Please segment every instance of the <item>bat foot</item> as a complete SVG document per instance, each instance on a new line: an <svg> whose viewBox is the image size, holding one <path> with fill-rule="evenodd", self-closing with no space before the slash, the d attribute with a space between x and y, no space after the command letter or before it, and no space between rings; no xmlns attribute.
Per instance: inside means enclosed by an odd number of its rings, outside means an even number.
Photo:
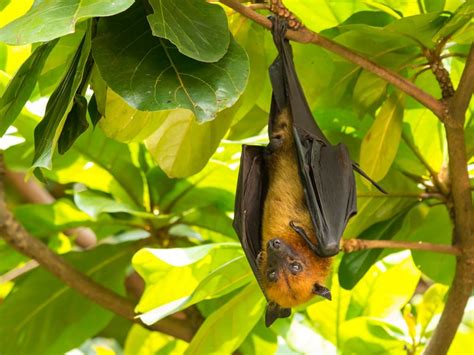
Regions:
<svg viewBox="0 0 474 355"><path fill-rule="evenodd" d="M266 152L267 154L271 154L277 151L283 146L284 140L282 136L281 135L277 135L270 138L270 141L266 148Z"/></svg>
<svg viewBox="0 0 474 355"><path fill-rule="evenodd" d="M303 238L313 251L314 249L315 251L315 246L313 242L311 241L303 227L296 225L294 221L290 221L289 224L290 227L299 235Z"/></svg>

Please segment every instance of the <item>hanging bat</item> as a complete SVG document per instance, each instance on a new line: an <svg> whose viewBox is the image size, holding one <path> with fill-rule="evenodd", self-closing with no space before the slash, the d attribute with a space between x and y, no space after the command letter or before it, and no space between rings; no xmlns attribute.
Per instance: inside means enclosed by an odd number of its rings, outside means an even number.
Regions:
<svg viewBox="0 0 474 355"><path fill-rule="evenodd" d="M291 46L285 38L287 23L277 18L273 20L273 38L279 53L269 70L273 91L268 128L269 142L268 147L243 145L236 197L234 225L249 263L268 302L265 317L267 328L278 318L288 317L291 313L291 308L307 302L316 294L331 300L331 293L323 284L330 270L331 257L338 253L340 240L349 218L356 213L356 188L353 170L357 171L383 191L377 184L368 178L350 158L345 144L331 145L315 122L304 95L295 71Z"/></svg>

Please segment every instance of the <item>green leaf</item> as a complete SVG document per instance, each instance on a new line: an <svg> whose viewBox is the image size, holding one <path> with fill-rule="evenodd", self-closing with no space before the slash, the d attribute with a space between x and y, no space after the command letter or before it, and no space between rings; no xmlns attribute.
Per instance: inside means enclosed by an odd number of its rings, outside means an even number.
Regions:
<svg viewBox="0 0 474 355"><path fill-rule="evenodd" d="M53 93L48 101L44 118L38 125L35 130L35 155L32 167L43 167L51 170L52 164L51 159L69 110L71 109L72 102L83 76L85 66L89 56L91 42L91 33L89 28L82 41L64 78L57 89Z"/></svg>
<svg viewBox="0 0 474 355"><path fill-rule="evenodd" d="M216 62L224 56L227 50L229 43L229 34L226 15L223 8L215 4L210 4L202 0L197 1L193 0L183 0L178 2L171 0L151 0L149 4L153 7L154 13L147 16L153 35L167 39L175 45L181 53L194 59L204 62Z"/></svg>
<svg viewBox="0 0 474 355"><path fill-rule="evenodd" d="M213 352L228 353L233 353L243 341L262 315L266 302L257 283L251 283L238 294L223 306L207 317L193 338L186 351L185 354L205 354Z"/></svg>
<svg viewBox="0 0 474 355"><path fill-rule="evenodd" d="M443 26L450 18L449 14L445 12L438 12L436 13L431 13L406 17L400 19L386 26L385 30L403 35L411 39L420 45L429 48L433 48L436 43L433 37Z"/></svg>
<svg viewBox="0 0 474 355"><path fill-rule="evenodd" d="M155 219L167 224L171 218L170 216L155 216L154 214L143 211L137 210L133 205L131 206L126 203L117 201L105 194L90 190L86 190L84 191L76 192L74 195L74 201L77 207L92 217L97 218L102 213L119 213L121 212L148 219Z"/></svg>
<svg viewBox="0 0 474 355"><path fill-rule="evenodd" d="M379 112L372 126L364 138L361 147L360 166L374 181L379 181L385 177L393 162L397 152L400 141L403 119L403 107L402 94L393 93L385 102Z"/></svg>
<svg viewBox="0 0 474 355"><path fill-rule="evenodd" d="M418 228L412 234L408 236L408 240L416 242L426 242L438 244L444 244L451 245L452 237L452 228L450 218L445 206L435 206L430 208L428 213L422 225ZM455 269L455 257L452 255L412 250L413 259L418 268L425 274L433 280L440 283L450 285L453 278Z"/></svg>
<svg viewBox="0 0 474 355"><path fill-rule="evenodd" d="M30 97L33 91L41 71L42 70L46 60L54 47L57 41L52 41L39 46L32 54L22 65L13 78L7 88L0 100L0 137L4 134L8 128L15 120Z"/></svg>
<svg viewBox="0 0 474 355"><path fill-rule="evenodd" d="M171 302L140 315L140 319L146 324L152 324L166 317L201 301L210 299L220 297L250 282L253 278L253 274L248 265L247 259L243 256L239 256L218 267L207 275L198 285L190 296L186 296Z"/></svg>
<svg viewBox="0 0 474 355"><path fill-rule="evenodd" d="M348 290L352 289L366 273L375 262L383 251L383 249L370 249L358 252L348 253L344 254L338 269L339 275L339 279L341 286ZM400 231L405 217L410 210L409 208L398 215L386 221L375 223L362 233L359 238L366 240L390 240Z"/></svg>
<svg viewBox="0 0 474 355"><path fill-rule="evenodd" d="M404 349L406 343L404 340L404 333L400 328L385 321L369 317L358 317L344 323L341 327L341 337L343 341L343 345L342 350L343 354L385 354L402 355L407 353Z"/></svg>
<svg viewBox="0 0 474 355"><path fill-rule="evenodd" d="M81 95L76 94L74 98L74 102L72 108L68 114L59 138L58 141L58 153L63 154L69 150L78 137L87 130L89 124L86 117L87 113L87 101L85 97Z"/></svg>
<svg viewBox="0 0 474 355"><path fill-rule="evenodd" d="M275 333L270 329L264 326L263 322L258 322L251 332L240 346L238 351L243 355L273 354L275 354L278 346L277 343L277 337Z"/></svg>
<svg viewBox="0 0 474 355"><path fill-rule="evenodd" d="M420 327L420 338L424 337L430 325L434 326L435 321L436 317L442 312L444 304L445 297L448 291L448 287L444 285L438 284L433 284L427 289L423 295L422 301L416 305L416 319L417 323Z"/></svg>
<svg viewBox="0 0 474 355"><path fill-rule="evenodd" d="M347 319L363 316L376 317L384 318L391 314L396 313L411 299L420 278L420 273L414 264L408 251L387 256L381 261L372 266L371 268L352 291L351 296L351 301L347 316Z"/></svg>
<svg viewBox="0 0 474 355"><path fill-rule="evenodd" d="M0 331L2 335L0 342L0 352L7 354L29 354L33 348L39 354L55 354L64 353L79 345L105 327L112 318L113 314L92 302L64 284L42 268L37 268L16 284L15 288L0 306ZM130 247L122 245L118 246L100 246L90 251L66 254L65 259L89 277L104 286L116 292L123 293L123 281L126 269L133 251Z"/></svg>
<svg viewBox="0 0 474 355"><path fill-rule="evenodd" d="M386 94L387 82L376 75L367 71L362 71L355 85L353 93L353 103L362 117L367 112L375 111L385 97Z"/></svg>
<svg viewBox="0 0 474 355"><path fill-rule="evenodd" d="M223 117L223 119L218 118L210 122L205 122L201 124L197 123L194 116L190 111L181 109L169 112L161 126L152 135L147 138L145 143L153 158L164 171L171 177L184 177L192 175L202 170L210 158L217 148L221 140L229 128L232 118L231 116Z"/></svg>
<svg viewBox="0 0 474 355"><path fill-rule="evenodd" d="M436 34L433 39L436 41L442 40L444 38L451 37L458 32L465 31L470 34L462 43L469 44L473 39L473 26L472 19L474 15L474 3L472 0L468 0L457 9L454 14Z"/></svg>
<svg viewBox="0 0 474 355"><path fill-rule="evenodd" d="M166 335L162 333L150 331L139 325L133 325L133 326L127 336L124 348L124 355L131 355L164 354L182 354L187 347L187 343L181 340Z"/></svg>
<svg viewBox="0 0 474 355"><path fill-rule="evenodd" d="M69 228L84 226L88 225L93 221L91 217L85 213L79 210L68 199L58 199L54 203L45 205L29 204L24 204L16 207L14 211L16 217L22 225L32 234L38 237L45 237Z"/></svg>
<svg viewBox="0 0 474 355"><path fill-rule="evenodd" d="M155 111L182 108L193 112L197 120L201 122L212 120L219 111L234 104L242 92L247 82L249 67L248 58L244 50L232 38L226 55L217 62L205 64L182 55L177 48L164 39L158 38L152 35L143 10L139 4L124 13L112 18L102 19L99 23L96 37L93 42L93 55L102 76L109 86L132 106L142 111ZM116 55L123 52L126 47L127 55Z"/></svg>
<svg viewBox="0 0 474 355"><path fill-rule="evenodd" d="M113 2L105 2L101 0L90 0L85 3L81 0L58 0L53 2L46 0L36 0L28 12L24 15L0 29L0 41L15 45L48 41L74 32L76 23L93 17L108 16L116 14L125 10L133 4L133 0L116 0Z"/></svg>
<svg viewBox="0 0 474 355"><path fill-rule="evenodd" d="M204 279L222 265L237 257L243 255L239 243L220 243L218 244L210 244L188 248L154 249L146 248L137 252L132 261L135 270L142 276L146 283L146 288L136 308L137 312L143 313L173 302L179 302L184 297L190 296ZM165 288L168 292L159 292ZM176 282L177 279L181 280L177 286Z"/></svg>
<svg viewBox="0 0 474 355"><path fill-rule="evenodd" d="M423 4L426 11L427 12L433 12L442 11L446 2L446 0L423 0Z"/></svg>

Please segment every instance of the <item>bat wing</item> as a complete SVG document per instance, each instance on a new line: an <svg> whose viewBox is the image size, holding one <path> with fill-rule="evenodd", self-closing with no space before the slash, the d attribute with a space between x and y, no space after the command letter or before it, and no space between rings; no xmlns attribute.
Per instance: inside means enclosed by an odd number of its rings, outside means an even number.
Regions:
<svg viewBox="0 0 474 355"><path fill-rule="evenodd" d="M261 223L263 212L263 203L264 193L263 189L265 176L264 173L264 147L243 145L241 157L235 204L234 227L237 233L246 256L258 282L264 294L265 294L262 284L257 260L259 252L261 251Z"/></svg>

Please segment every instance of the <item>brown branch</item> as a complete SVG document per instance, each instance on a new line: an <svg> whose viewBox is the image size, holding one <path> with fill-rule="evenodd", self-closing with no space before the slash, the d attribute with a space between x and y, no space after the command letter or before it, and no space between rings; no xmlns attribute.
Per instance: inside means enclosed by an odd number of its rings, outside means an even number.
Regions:
<svg viewBox="0 0 474 355"><path fill-rule="evenodd" d="M452 206L451 211L454 218L454 227L453 236L454 244L462 250L463 254L457 258L456 271L441 318L426 349L424 354L446 354L455 335L463 316L465 307L474 287L474 275L472 271L474 266L474 215L467 168L467 162L464 127L465 113L474 89L474 45L472 45L457 91L448 101L445 123L446 136L448 145L449 165L449 174L451 181Z"/></svg>
<svg viewBox="0 0 474 355"><path fill-rule="evenodd" d="M460 255L461 253L459 248L449 245L438 244L422 242L395 241L389 240L374 240L352 239L344 240L341 246L341 250L346 253L350 253L368 249L401 249L420 250L455 255Z"/></svg>
<svg viewBox="0 0 474 355"><path fill-rule="evenodd" d="M346 59L375 74L414 98L429 109L442 120L444 119L444 108L443 104L427 93L419 88L407 79L401 76L397 73L389 69L383 67L348 48L318 34L306 28L296 31L288 30L286 37L291 40L303 43L313 43L341 56ZM266 28L271 29L272 25L271 21L264 16L256 12L244 5L234 0L220 0L221 3L229 7Z"/></svg>
<svg viewBox="0 0 474 355"><path fill-rule="evenodd" d="M357 193L357 198L414 198L420 200L433 199L431 198L442 200L440 201L445 201L446 199L442 194L434 192L424 192L416 193L402 192L398 193L396 192L392 192L384 194L377 192L367 192L365 193Z"/></svg>
<svg viewBox="0 0 474 355"><path fill-rule="evenodd" d="M6 181L14 186L17 191L21 194L24 199L30 203L39 204L50 204L56 201L54 197L44 188L37 183L33 178L26 180L25 174L23 173L6 170L5 175ZM80 227L76 228L71 228L63 232L67 235L75 237L74 242L75 244L84 249L89 249L96 245L97 241L96 234L89 228Z"/></svg>
<svg viewBox="0 0 474 355"><path fill-rule="evenodd" d="M61 257L55 254L44 244L38 239L31 236L15 219L6 206L3 186L4 174L3 155L0 154L0 236L13 248L23 254L35 260L43 267L67 285L87 298L108 310L120 316L133 322L141 324L139 320L135 318L134 304L124 297L97 283L87 276L77 270L69 264ZM186 321L170 318L166 318L147 328L155 330L189 342L195 332Z"/></svg>

